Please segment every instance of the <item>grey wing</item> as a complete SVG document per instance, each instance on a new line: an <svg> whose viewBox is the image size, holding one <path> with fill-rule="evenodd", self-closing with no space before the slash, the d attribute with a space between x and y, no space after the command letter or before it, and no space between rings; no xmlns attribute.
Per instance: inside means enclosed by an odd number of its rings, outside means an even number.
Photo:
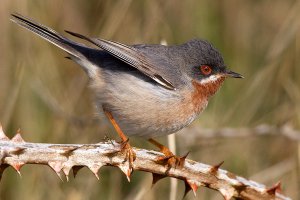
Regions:
<svg viewBox="0 0 300 200"><path fill-rule="evenodd" d="M68 33L74 36L81 38L90 42L97 46L106 51L110 54L126 63L142 72L164 87L171 90L175 90L174 82L173 84L170 79L169 81L163 73L166 70L162 70L164 66L159 66L160 64L143 52L136 48L132 46L128 46L120 43L96 38L90 38L74 32L66 31Z"/></svg>

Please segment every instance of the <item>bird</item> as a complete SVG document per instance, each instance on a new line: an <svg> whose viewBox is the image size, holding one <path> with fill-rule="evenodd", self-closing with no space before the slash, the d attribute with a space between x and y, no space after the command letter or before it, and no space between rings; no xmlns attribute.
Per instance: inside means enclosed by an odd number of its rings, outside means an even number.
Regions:
<svg viewBox="0 0 300 200"><path fill-rule="evenodd" d="M136 136L144 138L159 148L164 155L159 160L170 166L184 164L185 156L177 157L165 146L153 138L174 133L189 125L207 107L209 99L218 91L226 78L244 78L241 74L228 70L221 53L209 42L201 39L193 39L182 44L171 45L149 44L138 44L128 45L113 41L85 36L81 34L69 31L64 31L73 36L84 40L90 43L92 47L72 40L46 26L14 12L11 16L11 20L22 27L27 29L60 48L68 54L68 58L79 64L88 76L91 83L91 89L95 95L95 102L99 112L103 111L114 127L121 139L123 144L122 151L126 152L126 157L132 164L135 159L135 154L128 141L128 137Z"/></svg>

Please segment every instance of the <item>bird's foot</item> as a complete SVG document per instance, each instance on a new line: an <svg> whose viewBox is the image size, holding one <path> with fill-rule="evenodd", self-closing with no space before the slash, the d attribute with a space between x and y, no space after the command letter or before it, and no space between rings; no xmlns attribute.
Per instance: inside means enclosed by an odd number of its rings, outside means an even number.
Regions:
<svg viewBox="0 0 300 200"><path fill-rule="evenodd" d="M189 152L183 156L180 156L180 157L173 154L170 150L170 149L153 139L149 139L149 143L150 142L159 148L160 150L164 155L165 156L160 156L156 161L156 163L169 166L168 167L168 171L171 167L177 168L178 167L180 167L180 168L184 166L185 160L189 153Z"/></svg>
<svg viewBox="0 0 300 200"><path fill-rule="evenodd" d="M164 154L164 156L160 156L156 161L156 163L164 165L167 165L170 170L171 167L176 168L182 168L184 166L186 157L188 156L189 152L182 156L177 156L172 153L167 147L164 151L160 151Z"/></svg>
<svg viewBox="0 0 300 200"><path fill-rule="evenodd" d="M124 153L125 157L124 162L128 161L129 162L131 167L132 167L132 165L136 158L136 156L135 152L134 152L132 147L129 142L129 139L126 140L121 142L121 148L120 152Z"/></svg>
<svg viewBox="0 0 300 200"><path fill-rule="evenodd" d="M124 159L118 166L123 172L126 176L129 182L130 182L130 177L133 171L133 164L136 158L136 154L133 149L131 145L130 146L129 141L127 138L127 140L120 142L119 145L120 145L118 150L114 151L113 154L119 153L123 154L125 158Z"/></svg>

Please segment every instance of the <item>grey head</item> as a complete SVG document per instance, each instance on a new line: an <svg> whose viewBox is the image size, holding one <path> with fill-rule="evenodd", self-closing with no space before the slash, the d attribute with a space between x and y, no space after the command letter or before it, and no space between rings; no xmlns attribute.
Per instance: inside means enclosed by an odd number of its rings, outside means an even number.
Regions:
<svg viewBox="0 0 300 200"><path fill-rule="evenodd" d="M164 45L134 45L132 46L144 55L150 60L154 63L155 69L160 72L160 75L171 83L175 88L179 88L185 84L191 83L191 81L195 81L200 84L206 84L213 83L220 79L223 79L227 77L242 78L243 76L237 73L231 71L227 69L221 54L212 44L205 40L198 39L194 39L180 45L162 46Z"/></svg>

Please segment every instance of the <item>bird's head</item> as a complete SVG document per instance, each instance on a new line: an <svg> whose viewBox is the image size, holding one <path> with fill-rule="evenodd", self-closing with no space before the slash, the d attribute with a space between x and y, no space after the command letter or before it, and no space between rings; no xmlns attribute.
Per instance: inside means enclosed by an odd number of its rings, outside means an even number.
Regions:
<svg viewBox="0 0 300 200"><path fill-rule="evenodd" d="M192 79L193 86L197 88L197 89L201 91L202 95L209 97L215 94L222 84L225 79L229 77L234 78L243 78L243 76L226 68L223 58L219 51L215 48L208 41L195 39L190 41L185 44L185 50L189 53L185 55L189 57L187 65L185 65L188 76Z"/></svg>

